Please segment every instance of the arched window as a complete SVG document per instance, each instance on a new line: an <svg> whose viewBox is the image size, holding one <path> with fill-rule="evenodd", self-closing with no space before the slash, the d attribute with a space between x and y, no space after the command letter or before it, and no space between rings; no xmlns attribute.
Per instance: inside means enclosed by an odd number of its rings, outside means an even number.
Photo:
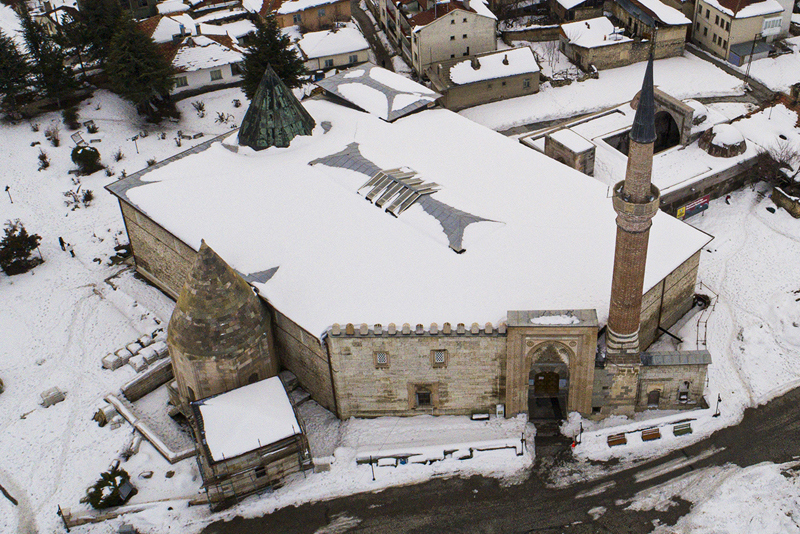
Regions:
<svg viewBox="0 0 800 534"><path fill-rule="evenodd" d="M196 399L195 393L191 387L187 387L188 393L188 397L190 402L195 401Z"/></svg>

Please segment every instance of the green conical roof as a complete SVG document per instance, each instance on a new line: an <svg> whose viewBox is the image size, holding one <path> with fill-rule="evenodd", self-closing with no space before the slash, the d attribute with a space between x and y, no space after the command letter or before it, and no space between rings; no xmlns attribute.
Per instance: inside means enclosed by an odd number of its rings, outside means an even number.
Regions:
<svg viewBox="0 0 800 534"><path fill-rule="evenodd" d="M239 144L251 147L255 150L262 150L272 146L283 147L288 147L292 139L297 135L310 135L315 125L315 121L292 93L268 65L257 90L242 121L239 133Z"/></svg>

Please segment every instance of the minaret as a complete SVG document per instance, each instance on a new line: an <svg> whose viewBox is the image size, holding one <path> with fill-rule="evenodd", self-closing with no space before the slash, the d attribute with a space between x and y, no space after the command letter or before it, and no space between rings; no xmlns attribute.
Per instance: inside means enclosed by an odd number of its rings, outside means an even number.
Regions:
<svg viewBox="0 0 800 534"><path fill-rule="evenodd" d="M653 149L656 138L654 115L653 58L651 53L647 66L633 125L629 135L630 144L625 180L614 185L613 205L616 212L617 233L610 307L606 333L607 359L611 371L615 375L609 407L613 413L632 412L636 398L640 360L639 331L646 259L651 221L659 208L660 191L651 183Z"/></svg>

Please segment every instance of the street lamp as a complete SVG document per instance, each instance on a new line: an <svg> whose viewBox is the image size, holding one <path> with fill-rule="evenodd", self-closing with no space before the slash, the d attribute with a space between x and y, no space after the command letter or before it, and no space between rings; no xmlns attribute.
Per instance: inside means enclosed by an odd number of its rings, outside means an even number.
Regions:
<svg viewBox="0 0 800 534"><path fill-rule="evenodd" d="M13 200L10 193L10 186L7 185L5 188L5 190L7 193L9 197L11 204L13 204Z"/></svg>
<svg viewBox="0 0 800 534"><path fill-rule="evenodd" d="M716 410L712 417L719 417L720 415L719 405L721 402L721 394L718 394L717 404L716 406Z"/></svg>

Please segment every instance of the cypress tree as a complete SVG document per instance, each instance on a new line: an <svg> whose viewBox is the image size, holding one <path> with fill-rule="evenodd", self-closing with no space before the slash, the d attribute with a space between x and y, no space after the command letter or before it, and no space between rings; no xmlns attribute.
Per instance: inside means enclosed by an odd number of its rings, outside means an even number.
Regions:
<svg viewBox="0 0 800 534"><path fill-rule="evenodd" d="M28 89L28 76L30 72L30 67L26 59L20 51L18 50L14 41L0 30L0 92L3 96L2 101L3 108L12 112L16 111L17 107L17 97Z"/></svg>
<svg viewBox="0 0 800 534"><path fill-rule="evenodd" d="M274 71L287 87L291 88L298 87L304 82L304 78L307 73L302 61L293 49L289 48L291 43L288 37L282 33L273 14L269 14L265 22L256 24L257 30L252 44L245 53L242 69L243 73L243 89L248 99L252 99L260 83L268 63Z"/></svg>
<svg viewBox="0 0 800 534"><path fill-rule="evenodd" d="M155 42L149 37L137 29L131 19L120 19L121 23L111 43L105 69L112 90L135 105L138 113L153 122L158 122L165 116L174 116L178 113L170 99L170 91L173 85L172 77L175 72L172 66L162 54Z"/></svg>

